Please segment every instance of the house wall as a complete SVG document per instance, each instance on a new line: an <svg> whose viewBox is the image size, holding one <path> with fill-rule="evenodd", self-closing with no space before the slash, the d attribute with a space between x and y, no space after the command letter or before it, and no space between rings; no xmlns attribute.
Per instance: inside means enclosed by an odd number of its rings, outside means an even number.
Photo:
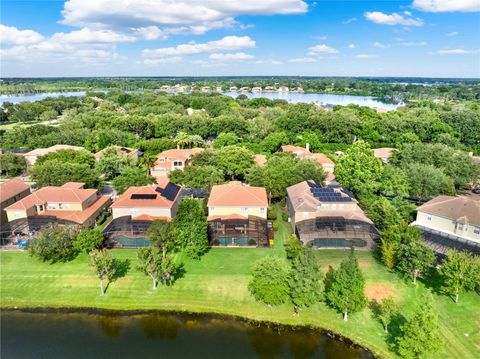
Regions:
<svg viewBox="0 0 480 359"><path fill-rule="evenodd" d="M236 214L244 216L256 216L267 220L267 205L264 207L252 207L230 206L219 206L209 207L208 210L209 216L220 216L225 215Z"/></svg>
<svg viewBox="0 0 480 359"><path fill-rule="evenodd" d="M18 219L36 215L36 211L35 207L33 207L28 209L16 209L6 210L8 219L8 222Z"/></svg>
<svg viewBox="0 0 480 359"><path fill-rule="evenodd" d="M24 198L30 194L30 188L29 188L22 192L21 192L14 196L1 202L0 205L0 224L7 222L8 222L8 218L7 213L4 209L9 206L18 201Z"/></svg>
<svg viewBox="0 0 480 359"><path fill-rule="evenodd" d="M480 243L480 226L475 226L470 224L466 225L463 225L463 231L457 224L455 220L429 214L418 210L417 215L416 223L419 225L440 231L446 233L454 234L458 236L466 238Z"/></svg>
<svg viewBox="0 0 480 359"><path fill-rule="evenodd" d="M154 207L145 207L140 207L112 207L112 213L113 219L124 216L138 216L142 214L145 214L153 216L161 216L165 217L172 218L172 213L170 208Z"/></svg>
<svg viewBox="0 0 480 359"><path fill-rule="evenodd" d="M357 211L357 205L355 202L341 203L324 203L322 208L316 211L312 211L306 212L300 210L294 211L292 206L289 200L290 207L289 211L293 229L296 222L323 216L325 210L332 211L332 210L351 211ZM329 213L329 217L333 215L332 213ZM293 217L291 213L294 213Z"/></svg>

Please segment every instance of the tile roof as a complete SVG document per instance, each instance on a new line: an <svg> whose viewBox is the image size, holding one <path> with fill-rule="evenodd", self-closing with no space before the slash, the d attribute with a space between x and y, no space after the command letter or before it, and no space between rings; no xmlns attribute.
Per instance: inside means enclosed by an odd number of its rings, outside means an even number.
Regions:
<svg viewBox="0 0 480 359"><path fill-rule="evenodd" d="M165 162L161 162L160 159L164 159L168 161L181 160L185 161L195 154L196 154L201 152L205 150L202 148L194 148L190 149L172 149L161 152L158 156L158 158L156 162L155 161L155 165L160 165Z"/></svg>
<svg viewBox="0 0 480 359"><path fill-rule="evenodd" d="M296 146L290 145L285 145L281 147L283 152L290 152L295 154L298 158L303 159L313 159L318 163L323 166L330 166L334 168L335 164L329 157L322 153L312 153L307 149L303 147Z"/></svg>
<svg viewBox="0 0 480 359"><path fill-rule="evenodd" d="M120 208L143 207L152 207L171 208L181 193L181 188L178 192L174 200L169 200L163 196L160 192L156 191L157 188L166 188L159 185L148 185L146 186L130 187L112 204L111 208ZM151 199L131 199L132 195L145 195L156 196ZM168 182L164 185L168 184Z"/></svg>
<svg viewBox="0 0 480 359"><path fill-rule="evenodd" d="M42 156L52 152L55 152L61 150L79 150L77 151L85 150L85 148L77 146L65 145L58 144L47 148L41 148L33 150L24 154L24 156Z"/></svg>
<svg viewBox="0 0 480 359"><path fill-rule="evenodd" d="M138 154L138 150L134 148L123 147L119 146L112 146L105 148L95 153L94 155L97 160L101 158L105 153L105 152L111 148L113 148L120 152L126 156L135 156Z"/></svg>
<svg viewBox="0 0 480 359"><path fill-rule="evenodd" d="M62 188L79 189L83 189L85 183L79 182L68 182L61 186Z"/></svg>
<svg viewBox="0 0 480 359"><path fill-rule="evenodd" d="M0 196L1 202L4 202L9 199L28 189L30 189L30 185L26 184L24 181L19 178L14 178L0 184Z"/></svg>
<svg viewBox="0 0 480 359"><path fill-rule="evenodd" d="M253 159L256 164L260 166L264 166L267 162L267 159L265 155L259 154L257 154L253 156Z"/></svg>
<svg viewBox="0 0 480 359"><path fill-rule="evenodd" d="M419 211L465 223L467 222L480 227L480 197L454 196L447 196L441 195L436 197L417 208L417 211Z"/></svg>
<svg viewBox="0 0 480 359"><path fill-rule="evenodd" d="M90 206L82 211L53 210L47 210L35 216L41 217L44 216L53 216L57 218L57 219L74 222L79 224L83 224L93 216L100 210L108 206L111 199L109 196L101 196Z"/></svg>
<svg viewBox="0 0 480 359"><path fill-rule="evenodd" d="M97 192L97 189L85 189L69 188L48 186L39 189L21 200L7 207L6 209L28 209L34 207L35 205L39 205L51 202L60 202L81 203Z"/></svg>
<svg viewBox="0 0 480 359"><path fill-rule="evenodd" d="M135 221L152 221L157 220L166 221L168 222L172 220L170 217L160 216L153 216L146 214L140 214L140 215L133 217L132 215L132 220Z"/></svg>
<svg viewBox="0 0 480 359"><path fill-rule="evenodd" d="M394 148L377 148L373 150L375 158L390 158L393 153L394 152L398 150Z"/></svg>
<svg viewBox="0 0 480 359"><path fill-rule="evenodd" d="M232 181L226 184L213 186L208 201L208 206L234 206L257 207L267 207L268 205L267 194L265 188L249 186L245 185L238 181Z"/></svg>
<svg viewBox="0 0 480 359"><path fill-rule="evenodd" d="M208 217L207 219L208 221L219 220L232 220L236 219L243 220L247 220L248 218L247 216L243 216L238 214L229 214L225 215L213 215Z"/></svg>

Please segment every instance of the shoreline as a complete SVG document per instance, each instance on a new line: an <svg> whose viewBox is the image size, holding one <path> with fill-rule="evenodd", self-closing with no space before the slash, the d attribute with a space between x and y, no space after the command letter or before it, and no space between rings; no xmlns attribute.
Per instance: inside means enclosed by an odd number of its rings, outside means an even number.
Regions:
<svg viewBox="0 0 480 359"><path fill-rule="evenodd" d="M36 314L80 314L91 315L120 316L124 317L137 315L160 314L184 317L200 317L210 319L225 319L233 321L238 321L249 325L258 326L262 326L279 330L286 329L293 330L300 329L320 332L319 334L327 336L345 344L350 347L363 350L369 355L374 358L385 358L380 353L376 352L367 345L358 342L334 330L312 325L283 323L279 321L269 320L260 320L241 315L207 311L197 311L190 309L185 310L171 309L111 309L96 307L57 307L41 306L37 307L21 306L6 306L0 305L0 315L6 312Z"/></svg>

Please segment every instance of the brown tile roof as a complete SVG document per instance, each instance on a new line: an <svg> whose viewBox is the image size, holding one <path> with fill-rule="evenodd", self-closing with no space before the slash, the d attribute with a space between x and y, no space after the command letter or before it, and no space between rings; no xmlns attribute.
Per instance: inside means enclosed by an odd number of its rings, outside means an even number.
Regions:
<svg viewBox="0 0 480 359"><path fill-rule="evenodd" d="M160 165L165 162L161 162L160 159L165 159L168 161L180 160L184 161L190 159L190 157L194 155L203 151L205 150L202 148L193 148L191 149L172 149L161 152L158 156L158 158L156 162L155 163L156 166Z"/></svg>
<svg viewBox="0 0 480 359"><path fill-rule="evenodd" d="M375 158L390 158L393 153L394 152L398 150L394 148L377 148L373 150Z"/></svg>
<svg viewBox="0 0 480 359"><path fill-rule="evenodd" d="M253 156L253 159L256 164L260 166L264 166L266 164L267 160L266 156L261 154L257 154Z"/></svg>
<svg viewBox="0 0 480 359"><path fill-rule="evenodd" d="M24 181L19 178L14 178L0 184L0 198L1 202L4 202L13 197L30 188L30 185L26 184Z"/></svg>
<svg viewBox="0 0 480 359"><path fill-rule="evenodd" d="M68 182L61 186L62 188L79 189L83 189L85 183L77 182Z"/></svg>
<svg viewBox="0 0 480 359"><path fill-rule="evenodd" d="M208 201L208 206L233 206L256 207L267 207L268 205L267 194L265 188L261 187L256 187L244 185L241 182L233 181L226 184L213 186Z"/></svg>
<svg viewBox="0 0 480 359"><path fill-rule="evenodd" d="M47 210L37 215L38 217L47 216L53 216L60 220L70 221L75 223L82 224L89 220L93 216L100 211L106 208L111 200L110 196L101 196L90 206L82 211L53 210Z"/></svg>
<svg viewBox="0 0 480 359"><path fill-rule="evenodd" d="M297 146L289 145L285 145L281 147L283 152L290 152L295 154L298 158L303 159L313 159L318 163L323 166L330 166L334 167L335 164L329 157L322 153L313 153L305 148Z"/></svg>
<svg viewBox="0 0 480 359"><path fill-rule="evenodd" d="M42 156L52 152L55 152L61 150L79 150L77 151L85 150L85 148L77 146L66 145L58 144L59 145L54 145L50 147L46 148L41 148L33 150L24 154L24 156Z"/></svg>
<svg viewBox="0 0 480 359"><path fill-rule="evenodd" d="M181 193L180 189L173 201L169 200L156 191L157 188L165 188L158 185L146 185L148 186L131 187L126 190L111 206L113 208L120 208L143 207L152 207L171 208L178 197ZM131 199L132 195L147 195L156 196L152 199Z"/></svg>
<svg viewBox="0 0 480 359"><path fill-rule="evenodd" d="M138 150L134 148L123 147L119 146L111 146L106 148L105 148L95 153L94 155L97 160L101 158L109 148L114 148L118 151L119 151L126 156L135 156L138 154Z"/></svg>
<svg viewBox="0 0 480 359"><path fill-rule="evenodd" d="M133 221L152 221L157 220L166 221L168 222L172 220L171 218L163 216L153 216L146 214L143 214L133 217L132 218Z"/></svg>
<svg viewBox="0 0 480 359"><path fill-rule="evenodd" d="M335 163L328 157L325 154L321 153L313 153L312 155L311 153L312 159L314 159L320 164L323 166L335 166Z"/></svg>
<svg viewBox="0 0 480 359"><path fill-rule="evenodd" d="M229 214L227 215L216 215L210 216L206 219L209 221L218 220L235 220L233 219L247 220L248 218L247 216L243 216L238 214Z"/></svg>
<svg viewBox="0 0 480 359"><path fill-rule="evenodd" d="M82 189L58 187L49 186L41 188L19 201L6 208L7 209L26 209L34 207L35 205L39 205L51 202L60 202L81 203L98 191L95 189Z"/></svg>
<svg viewBox="0 0 480 359"><path fill-rule="evenodd" d="M463 224L467 222L480 227L480 200L478 197L456 196L448 196L440 195L429 201L416 209L419 211L458 221L463 221Z"/></svg>

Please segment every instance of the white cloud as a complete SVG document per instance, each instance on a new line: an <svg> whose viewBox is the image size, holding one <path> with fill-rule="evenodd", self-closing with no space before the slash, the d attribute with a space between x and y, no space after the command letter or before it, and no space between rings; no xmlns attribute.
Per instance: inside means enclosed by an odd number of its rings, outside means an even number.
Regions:
<svg viewBox="0 0 480 359"><path fill-rule="evenodd" d="M198 43L192 42L185 44L181 44L175 47L170 47L154 49L146 49L141 52L144 57L160 57L184 55L196 54L217 51L226 51L237 50L245 48L252 48L256 45L254 40L247 36L240 37L236 36L227 36L219 40L210 41L205 43Z"/></svg>
<svg viewBox="0 0 480 359"><path fill-rule="evenodd" d="M107 43L126 42L135 41L136 38L132 36L129 36L109 30L93 30L85 28L67 33L60 32L53 35L50 39L50 41L55 42L82 43Z"/></svg>
<svg viewBox="0 0 480 359"><path fill-rule="evenodd" d="M223 61L234 60L243 60L252 59L255 57L251 55L241 52L237 53L215 53L210 55L209 58L213 60Z"/></svg>
<svg viewBox="0 0 480 359"><path fill-rule="evenodd" d="M353 44L349 44L347 47L350 49L355 49L356 47L356 45L352 43Z"/></svg>
<svg viewBox="0 0 480 359"><path fill-rule="evenodd" d="M413 0L413 7L423 11L430 12L476 12L480 11L480 1L476 0Z"/></svg>
<svg viewBox="0 0 480 359"><path fill-rule="evenodd" d="M338 50L324 44L319 44L321 45L316 45L312 47L309 48L309 55L313 55L322 53L323 54L334 54L338 53Z"/></svg>
<svg viewBox="0 0 480 359"><path fill-rule="evenodd" d="M427 44L427 42L423 41L403 41L399 43L401 44L400 45L409 47L418 46L426 46Z"/></svg>
<svg viewBox="0 0 480 359"><path fill-rule="evenodd" d="M412 16L412 13L409 11L404 11L403 13L408 16Z"/></svg>
<svg viewBox="0 0 480 359"><path fill-rule="evenodd" d="M449 49L447 50L439 50L435 52L431 52L430 54L437 55L465 55L478 53L478 50L476 51L460 49Z"/></svg>
<svg viewBox="0 0 480 359"><path fill-rule="evenodd" d="M374 42L372 45L373 47L383 49L388 48L392 45L388 44L383 44L379 42Z"/></svg>
<svg viewBox="0 0 480 359"><path fill-rule="evenodd" d="M394 26L394 25L413 26L423 26L424 24L423 20L418 18L405 17L401 15L396 13L388 14L376 11L374 12L365 12L364 15L366 19L375 23L380 24Z"/></svg>
<svg viewBox="0 0 480 359"><path fill-rule="evenodd" d="M459 35L459 32L455 31L451 32L450 32L446 34L446 35L450 37Z"/></svg>
<svg viewBox="0 0 480 359"><path fill-rule="evenodd" d="M343 21L342 24L349 24L358 20L357 19L356 17L352 17L354 18L350 18Z"/></svg>
<svg viewBox="0 0 480 359"><path fill-rule="evenodd" d="M144 64L149 65L168 64L173 64L178 63L182 61L182 57L168 57L170 58L152 59L145 59L143 62Z"/></svg>
<svg viewBox="0 0 480 359"><path fill-rule="evenodd" d="M44 37L39 33L29 29L25 30L20 30L14 27L7 26L0 24L0 41L2 44L25 45L41 41Z"/></svg>
<svg viewBox="0 0 480 359"><path fill-rule="evenodd" d="M227 1L209 0L178 0L174 1L168 0L97 0L93 1L77 0L68 0L65 4L62 12L63 18L62 23L68 25L98 29L128 30L151 26L157 26L167 33L187 33L202 34L212 29L230 27L236 23L235 17L246 15L271 15L302 14L308 10L307 2L300 0L231 0Z"/></svg>
<svg viewBox="0 0 480 359"><path fill-rule="evenodd" d="M356 55L355 57L361 59L376 58L379 56L375 54L358 54L360 55Z"/></svg>
<svg viewBox="0 0 480 359"><path fill-rule="evenodd" d="M313 58L307 57L303 57L305 58L293 58L289 60L288 61L288 62L295 63L312 63L317 61Z"/></svg>

